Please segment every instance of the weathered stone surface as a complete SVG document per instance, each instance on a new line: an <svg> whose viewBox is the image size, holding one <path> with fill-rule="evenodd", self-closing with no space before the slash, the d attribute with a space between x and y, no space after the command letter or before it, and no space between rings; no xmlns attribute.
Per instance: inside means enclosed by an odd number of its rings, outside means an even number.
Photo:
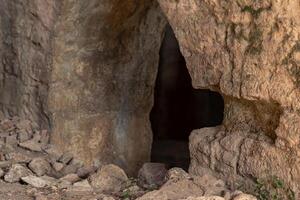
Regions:
<svg viewBox="0 0 300 200"><path fill-rule="evenodd" d="M71 183L72 184L81 180L79 176L76 174L70 174L66 175L58 180L63 181L67 181Z"/></svg>
<svg viewBox="0 0 300 200"><path fill-rule="evenodd" d="M177 182L168 184L168 183L158 190L156 190L152 192L147 193L143 196L137 199L140 200L170 200L185 199L189 197L199 197L203 195L203 191L200 186L197 185L191 181L186 179L184 179Z"/></svg>
<svg viewBox="0 0 300 200"><path fill-rule="evenodd" d="M20 181L21 178L27 176L32 175L32 172L27 168L19 164L14 164L7 173L4 177L4 180L7 182L12 183Z"/></svg>
<svg viewBox="0 0 300 200"><path fill-rule="evenodd" d="M29 150L38 152L42 152L42 149L43 145L34 140L29 140L21 143L19 143L19 146Z"/></svg>
<svg viewBox="0 0 300 200"><path fill-rule="evenodd" d="M257 200L257 198L251 195L245 194L240 194L236 196L232 199L235 200Z"/></svg>
<svg viewBox="0 0 300 200"><path fill-rule="evenodd" d="M28 167L38 176L42 176L50 172L51 168L50 164L49 163L46 159L42 158L37 158L33 159L29 164Z"/></svg>
<svg viewBox="0 0 300 200"><path fill-rule="evenodd" d="M22 177L21 176L21 180L30 185L37 188L42 188L48 185L46 181L39 177L38 177L31 175L30 176Z"/></svg>
<svg viewBox="0 0 300 200"><path fill-rule="evenodd" d="M174 182L184 179L192 179L192 178L187 172L180 168L174 167L176 168L173 168L169 169L167 173L166 174L165 179L166 181L170 181Z"/></svg>
<svg viewBox="0 0 300 200"><path fill-rule="evenodd" d="M126 0L98 1L16 0L0 2L0 110L5 116L17 114L21 117L28 117L33 123L21 122L15 127L13 123L17 118L1 121L0 128L6 131L6 136L17 129L26 130L31 138L33 126L39 125L46 128L53 128L52 142L64 150L69 150L90 165L95 161L102 163L116 163L133 175L149 157L151 144L151 132L148 117L152 104L152 94L158 61L158 53L166 20L155 1L147 0L136 1ZM181 1L157 0L174 30L187 64L195 88L209 88L222 94L225 101L223 128L207 129L195 131L191 137L191 150L192 158L190 170L191 174L203 174L206 170L233 183L251 181L253 177L261 177L265 175L275 175L284 180L297 194L300 190L300 171L299 166L300 138L300 101L299 60L300 6L298 0L264 1L248 0L244 1L188 0ZM26 143L26 137L17 137L23 146L34 151L41 151L41 146ZM15 144L15 139L13 135L7 139Z"/></svg>
<svg viewBox="0 0 300 200"><path fill-rule="evenodd" d="M226 200L224 198L215 196L206 196L204 197L190 197L185 200Z"/></svg>
<svg viewBox="0 0 300 200"><path fill-rule="evenodd" d="M122 186L128 179L127 175L125 173L122 169L117 166L111 164L109 165L105 165L94 174L89 177L89 181L92 187L100 191L105 192L116 192L120 191Z"/></svg>
<svg viewBox="0 0 300 200"><path fill-rule="evenodd" d="M52 42L54 22L57 9L56 0L47 0L43 1L37 0L19 0L15 1L1 1L0 6L1 23L0 24L0 77L1 81L0 86L1 93L0 98L0 104L1 110L6 116L11 115L17 115L21 117L25 117L42 126L49 128L49 118L47 112L47 97L52 59Z"/></svg>
<svg viewBox="0 0 300 200"><path fill-rule="evenodd" d="M55 170L56 171L58 172L62 170L65 166L63 163L55 162L51 164L53 165L52 166Z"/></svg>
<svg viewBox="0 0 300 200"><path fill-rule="evenodd" d="M70 191L79 191L83 192L81 191L87 192L85 191L89 192L93 191L93 189L87 180L82 180L84 181L81 181L74 183L72 187L68 189L70 190L68 191L72 190Z"/></svg>
<svg viewBox="0 0 300 200"><path fill-rule="evenodd" d="M10 160L14 162L15 163L29 163L32 159L32 157L24 153L16 152L12 152L5 155L6 160Z"/></svg>
<svg viewBox="0 0 300 200"><path fill-rule="evenodd" d="M93 166L89 166L87 167L83 167L78 169L77 171L77 175L81 178L87 178L90 174L94 173L97 169L97 167Z"/></svg>
<svg viewBox="0 0 300 200"><path fill-rule="evenodd" d="M299 36L300 32L299 13L300 6L297 0L289 1L216 1L211 0L203 1L188 0L182 1L159 0L160 5L174 30L187 64L195 88L208 88L220 92L223 96L225 101L224 122L225 129L214 134L218 138L213 138L204 133L209 130L196 131L191 138L191 148L192 156L191 173L198 173L203 167L215 172L228 180L245 180L249 177L261 177L267 175L276 175L285 181L296 193L300 191L298 163L299 143L300 105L299 68L297 57L299 50ZM233 143L232 147L228 146L223 146L222 142ZM268 167L273 169L268 171Z"/></svg>
<svg viewBox="0 0 300 200"><path fill-rule="evenodd" d="M166 165L162 163L145 163L141 169L139 170L138 177L138 185L145 188L157 188L164 184L165 180L165 177L167 172Z"/></svg>
<svg viewBox="0 0 300 200"><path fill-rule="evenodd" d="M100 1L96 0L82 1L67 0L61 3L60 14L55 30L53 63L52 82L49 93L49 107L52 114L53 130L52 141L65 150L71 151L88 165L92 165L94 160L100 159L103 163L116 163L131 174L136 174L144 162L149 160L152 136L149 120L149 113L152 107L152 97L158 62L158 53L163 34L164 26L166 22L164 17L155 1L147 0L138 1L126 0Z"/></svg>

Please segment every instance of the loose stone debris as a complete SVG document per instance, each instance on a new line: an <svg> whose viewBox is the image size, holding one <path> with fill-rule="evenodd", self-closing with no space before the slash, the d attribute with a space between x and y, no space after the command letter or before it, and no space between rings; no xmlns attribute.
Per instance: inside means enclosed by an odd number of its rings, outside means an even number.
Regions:
<svg viewBox="0 0 300 200"><path fill-rule="evenodd" d="M0 122L0 199L27 200L27 199L44 200L74 199L91 200L115 200L124 199L129 200L133 199L144 200L220 200L253 200L257 198L238 191L231 191L227 189L224 182L210 175L206 175L201 177L192 177L182 169L178 168L167 169L165 165L161 163L145 163L138 173L137 179L127 177L126 173L118 166L111 164L100 166L86 166L69 152L62 152L57 148L49 143L49 132L45 130L35 130L30 121L15 117L10 119L5 119ZM17 190L17 193L7 191Z"/></svg>

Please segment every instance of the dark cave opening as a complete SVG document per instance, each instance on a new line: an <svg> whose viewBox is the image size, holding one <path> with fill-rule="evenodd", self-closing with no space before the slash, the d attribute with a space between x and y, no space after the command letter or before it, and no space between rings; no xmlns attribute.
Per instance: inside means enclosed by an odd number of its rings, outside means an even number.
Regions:
<svg viewBox="0 0 300 200"><path fill-rule="evenodd" d="M213 127L221 124L223 119L224 104L222 96L219 93L208 90L196 89L192 88L191 79L184 58L180 51L178 42L170 25L167 24L164 37L160 51L160 58L154 94L154 105L150 114L150 118L153 135L153 140L151 156L151 161L154 162L166 163L170 167L180 167L187 170L190 162L188 144L189 136L192 130L207 127Z"/></svg>

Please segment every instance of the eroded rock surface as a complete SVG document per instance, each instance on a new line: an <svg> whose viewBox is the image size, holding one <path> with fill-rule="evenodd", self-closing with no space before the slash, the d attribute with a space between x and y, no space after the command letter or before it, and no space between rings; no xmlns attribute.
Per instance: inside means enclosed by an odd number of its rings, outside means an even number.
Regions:
<svg viewBox="0 0 300 200"><path fill-rule="evenodd" d="M225 106L223 127L194 131L190 139L191 145L192 161L190 169L191 174L201 174L203 168L208 169L229 181L242 180L272 175L278 176L288 184L294 191L299 192L299 158L300 111L299 63L298 56L300 51L299 44L300 25L299 16L300 3L296 0L290 1L215 1L211 0L201 1L191 0L181 1L159 0L161 7L174 30L187 64L195 88L208 88L218 91L224 96Z"/></svg>

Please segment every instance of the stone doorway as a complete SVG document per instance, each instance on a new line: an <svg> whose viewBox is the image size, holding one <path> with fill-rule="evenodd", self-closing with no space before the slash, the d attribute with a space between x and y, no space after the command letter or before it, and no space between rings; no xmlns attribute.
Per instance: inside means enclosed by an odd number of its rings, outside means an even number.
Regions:
<svg viewBox="0 0 300 200"><path fill-rule="evenodd" d="M194 89L191 82L191 78L187 69L185 60L180 51L178 42L170 25L166 25L165 34L160 50L160 56L158 72L156 80L154 99L154 105L150 115L151 126L153 133L153 141L151 158L152 162L161 162L165 163L170 167L181 167L187 170L190 162L188 143L190 134L192 130L207 127L221 125L223 118L224 103L221 94L207 90Z"/></svg>

